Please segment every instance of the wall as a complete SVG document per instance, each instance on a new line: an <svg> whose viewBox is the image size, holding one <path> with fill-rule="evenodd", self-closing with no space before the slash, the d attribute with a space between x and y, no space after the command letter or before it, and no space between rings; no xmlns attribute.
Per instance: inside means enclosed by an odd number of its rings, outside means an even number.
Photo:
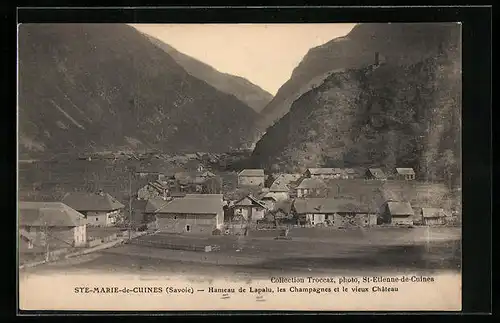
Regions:
<svg viewBox="0 0 500 323"><path fill-rule="evenodd" d="M74 237L73 236L74 246L77 247L84 247L86 244L87 240L86 225L83 225L75 227L72 229L73 233Z"/></svg>
<svg viewBox="0 0 500 323"><path fill-rule="evenodd" d="M310 221L311 223L311 225L315 226L315 225L324 223L326 218L325 214L307 214L306 217L306 221Z"/></svg>
<svg viewBox="0 0 500 323"><path fill-rule="evenodd" d="M120 210L114 210L116 211L107 212L101 211L97 212L93 211L86 212L87 216L88 224L92 226L113 226L116 220L115 218L120 214Z"/></svg>
<svg viewBox="0 0 500 323"><path fill-rule="evenodd" d="M256 186L260 185L264 186L265 176L238 176L238 185L242 186L247 185L252 186Z"/></svg>
<svg viewBox="0 0 500 323"><path fill-rule="evenodd" d="M413 225L413 220L412 216L404 217L395 217L393 216L391 220L391 224L396 224L409 225Z"/></svg>
<svg viewBox="0 0 500 323"><path fill-rule="evenodd" d="M364 227L373 226L377 225L377 214L347 214L337 213L332 216L329 216L329 220L333 218L332 226L337 227L353 225Z"/></svg>
<svg viewBox="0 0 500 323"><path fill-rule="evenodd" d="M73 227L50 227L46 229L50 239L49 248L54 249L67 248L73 246L75 236L75 232ZM45 228L41 227L21 227L26 230L27 230L29 235L33 242L34 246L45 246L46 236L45 232Z"/></svg>
<svg viewBox="0 0 500 323"><path fill-rule="evenodd" d="M444 218L440 218L434 217L436 218L422 218L424 226L425 225L437 225L444 224L445 220Z"/></svg>
<svg viewBox="0 0 500 323"><path fill-rule="evenodd" d="M235 215L240 214L243 216L244 220L249 220L253 222L263 219L265 210L263 208L259 207L239 206L235 208Z"/></svg>
<svg viewBox="0 0 500 323"><path fill-rule="evenodd" d="M211 235L213 231L218 227L218 219L221 216L214 214L162 214L156 214L156 222L159 230L164 232L175 233L202 234ZM188 225L190 229L188 233L187 229Z"/></svg>

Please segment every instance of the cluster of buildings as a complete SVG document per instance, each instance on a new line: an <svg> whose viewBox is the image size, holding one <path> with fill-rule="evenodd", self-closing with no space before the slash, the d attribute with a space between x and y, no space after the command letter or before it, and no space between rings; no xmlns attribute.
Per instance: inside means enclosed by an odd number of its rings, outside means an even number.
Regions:
<svg viewBox="0 0 500 323"><path fill-rule="evenodd" d="M372 168L363 171L338 168L311 168L300 174L279 174L269 180L262 169L246 169L238 173L237 184L240 194L236 196L222 193L222 185L215 174L202 168L193 173L160 174L157 179L140 188L131 204L143 223L149 223L156 230L172 233L213 235L227 232L231 226L249 227L264 222L276 225L327 226L338 228L353 226L369 227L382 224L411 225L418 223L429 225L443 224L454 215L449 210L429 205L412 205L411 197L395 198L383 191L384 183L390 181L382 169ZM57 202L19 202L20 250L42 250L48 245L72 248L86 246L97 237L102 238L102 232L96 228L110 228L128 223L130 214L126 215L127 207L106 192L74 192L66 194L62 200ZM397 168L391 181L408 183L415 180L415 172L410 168ZM94 237L88 232L96 232Z"/></svg>

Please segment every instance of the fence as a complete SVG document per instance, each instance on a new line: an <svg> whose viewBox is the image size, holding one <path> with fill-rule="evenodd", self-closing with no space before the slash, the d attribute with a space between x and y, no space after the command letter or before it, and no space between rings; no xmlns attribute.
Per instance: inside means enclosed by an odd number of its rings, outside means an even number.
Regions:
<svg viewBox="0 0 500 323"><path fill-rule="evenodd" d="M141 239L135 239L128 242L137 245L148 246L158 248L168 249L175 250L194 251L199 252L204 252L219 251L221 247L213 245L205 246L207 245L196 245L188 244L190 245L177 244L173 244L168 242L164 240L156 240L156 241Z"/></svg>

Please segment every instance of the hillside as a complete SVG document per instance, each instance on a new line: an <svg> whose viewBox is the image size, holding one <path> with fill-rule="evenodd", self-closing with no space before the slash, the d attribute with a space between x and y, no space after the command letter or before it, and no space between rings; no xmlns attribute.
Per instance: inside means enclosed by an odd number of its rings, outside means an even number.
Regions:
<svg viewBox="0 0 500 323"><path fill-rule="evenodd" d="M253 166L257 166L284 171L302 170L307 167L351 167L356 166L413 167L420 179L429 180L445 179L456 184L460 177L461 77L461 61L457 42L449 41L442 46L441 54L426 58L419 62L406 64L390 61L374 66L339 70L326 77L325 81L317 87L307 92L294 102L289 112L269 129L257 144L252 157Z"/></svg>
<svg viewBox="0 0 500 323"><path fill-rule="evenodd" d="M312 88L316 87L329 72L340 69L357 69L366 67L375 62L375 52L379 53L380 60L390 62L391 64L406 65L421 61L426 58L435 56L438 52L441 45L448 43L451 39L455 42L460 42L460 25L448 23L394 24L369 23L356 25L349 34L344 37L334 39L326 44L313 48L307 53L301 62L294 70L291 77L279 90L273 99L261 112L260 127L264 129L273 124L288 112L293 102Z"/></svg>
<svg viewBox="0 0 500 323"><path fill-rule="evenodd" d="M190 74L195 77L206 82L222 92L233 95L238 99L253 109L258 113L272 100L273 96L266 91L242 77L220 72L208 65L202 62L180 52L171 46L151 36L147 36L152 42L167 53L181 66Z"/></svg>
<svg viewBox="0 0 500 323"><path fill-rule="evenodd" d="M206 151L219 152L241 147L253 139L255 112L233 96L221 92L204 82L190 75L169 56L132 27L119 24L56 24L36 25L22 24L19 28L19 122L20 156L27 156L65 152L78 152L155 149L167 152L194 151Z"/></svg>

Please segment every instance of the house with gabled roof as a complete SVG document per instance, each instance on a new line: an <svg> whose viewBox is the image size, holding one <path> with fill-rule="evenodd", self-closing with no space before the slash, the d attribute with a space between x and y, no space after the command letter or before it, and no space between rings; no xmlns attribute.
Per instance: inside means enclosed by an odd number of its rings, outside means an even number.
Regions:
<svg viewBox="0 0 500 323"><path fill-rule="evenodd" d="M365 177L366 179L381 180L386 180L387 178L386 174L384 172L381 168L368 168L365 173Z"/></svg>
<svg viewBox="0 0 500 323"><path fill-rule="evenodd" d="M304 178L296 188L296 198L313 197L325 197L327 193L327 185L322 179L318 178Z"/></svg>
<svg viewBox="0 0 500 323"><path fill-rule="evenodd" d="M403 201L389 201L385 203L382 213L382 217L385 223L397 225L413 225L414 211L410 203Z"/></svg>
<svg viewBox="0 0 500 323"><path fill-rule="evenodd" d="M413 169L414 168L396 168L396 178L400 180L414 180L415 178L415 173Z"/></svg>
<svg viewBox="0 0 500 323"><path fill-rule="evenodd" d="M265 177L264 170L262 169L245 169L238 173L238 186L260 186L264 187Z"/></svg>
<svg viewBox="0 0 500 323"><path fill-rule="evenodd" d="M19 235L28 249L45 247L49 243L49 248L56 249L85 246L87 237L86 229L87 221L82 214L63 203L59 202L25 202L19 202L19 214L18 218L19 228Z"/></svg>
<svg viewBox="0 0 500 323"><path fill-rule="evenodd" d="M267 209L265 204L256 198L249 194L234 203L232 207L234 208L234 217L241 217L244 221L253 222L263 219L266 208Z"/></svg>
<svg viewBox="0 0 500 323"><path fill-rule="evenodd" d="M306 198L302 199L296 199L293 204L293 209L299 220L303 224L313 226L325 224L326 222L335 227L358 226L373 226L377 224L377 210L369 205L361 203L354 199L320 198Z"/></svg>
<svg viewBox="0 0 500 323"><path fill-rule="evenodd" d="M421 210L422 224L427 225L440 225L445 223L447 217L451 217L441 208L422 208Z"/></svg>
<svg viewBox="0 0 500 323"><path fill-rule="evenodd" d="M102 191L96 193L88 192L72 192L65 195L62 202L81 213L85 216L89 225L94 226L111 226L115 224L122 213L125 206L109 194Z"/></svg>
<svg viewBox="0 0 500 323"><path fill-rule="evenodd" d="M174 233L195 234L211 235L216 229L220 230L223 224L223 217L224 215L222 194L189 194L182 198L172 200L165 203L157 201L151 203L149 210L157 209L153 211L156 218L156 227L162 232Z"/></svg>

